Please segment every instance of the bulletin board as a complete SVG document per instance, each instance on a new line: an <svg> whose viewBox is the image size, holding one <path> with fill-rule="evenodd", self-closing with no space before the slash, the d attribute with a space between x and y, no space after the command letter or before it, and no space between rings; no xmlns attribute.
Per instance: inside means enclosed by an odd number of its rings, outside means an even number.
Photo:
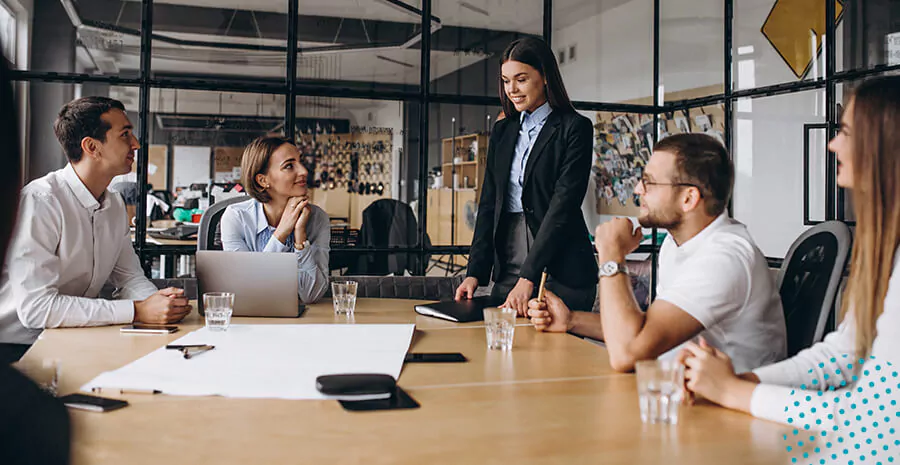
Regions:
<svg viewBox="0 0 900 465"><path fill-rule="evenodd" d="M215 182L219 183L234 182L240 182L240 171L242 156L244 151L244 147L214 147L214 166Z"/></svg>
<svg viewBox="0 0 900 465"><path fill-rule="evenodd" d="M168 151L166 145L150 145L148 153L148 183L152 185L154 190L163 190L167 189L168 170ZM132 173L136 173L137 163L132 164Z"/></svg>
<svg viewBox="0 0 900 465"><path fill-rule="evenodd" d="M596 113L594 150L595 154L592 172L594 179L597 213L602 215L639 216L638 198L633 193L655 144L653 140L653 115L602 111ZM724 103L687 110L661 114L659 121L659 139L675 134L692 132L709 134L724 143L725 120ZM668 100L680 100L715 94L720 86L712 86L708 88L695 89L665 94Z"/></svg>
<svg viewBox="0 0 900 465"><path fill-rule="evenodd" d="M168 147L165 145L152 145L149 147L148 160L148 183L153 185L155 190L163 190L167 189L168 173Z"/></svg>

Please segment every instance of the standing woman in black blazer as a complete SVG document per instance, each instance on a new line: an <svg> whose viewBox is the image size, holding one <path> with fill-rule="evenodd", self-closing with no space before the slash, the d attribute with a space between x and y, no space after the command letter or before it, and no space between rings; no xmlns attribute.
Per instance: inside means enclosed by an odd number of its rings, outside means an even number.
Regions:
<svg viewBox="0 0 900 465"><path fill-rule="evenodd" d="M528 300L536 294L543 270L550 274L547 287L562 298L570 308L591 311L595 299L598 268L581 208L586 193L592 160L593 130L591 121L576 112L566 92L553 52L544 41L530 37L517 40L509 45L503 55L500 80L500 97L506 118L496 123L490 138L487 164L477 216L466 279L456 291L457 300L472 297L477 287L494 281L493 299L526 315Z"/></svg>

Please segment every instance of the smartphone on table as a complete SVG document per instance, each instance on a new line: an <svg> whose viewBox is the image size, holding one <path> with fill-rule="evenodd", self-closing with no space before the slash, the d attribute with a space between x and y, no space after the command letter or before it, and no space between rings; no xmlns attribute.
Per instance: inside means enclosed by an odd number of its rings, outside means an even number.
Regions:
<svg viewBox="0 0 900 465"><path fill-rule="evenodd" d="M161 334L166 334L173 333L178 331L178 325L165 325L143 324L134 324L132 325L124 326L119 330L123 333Z"/></svg>
<svg viewBox="0 0 900 465"><path fill-rule="evenodd" d="M407 353L404 361L407 363L458 363L465 362L468 360L460 353Z"/></svg>

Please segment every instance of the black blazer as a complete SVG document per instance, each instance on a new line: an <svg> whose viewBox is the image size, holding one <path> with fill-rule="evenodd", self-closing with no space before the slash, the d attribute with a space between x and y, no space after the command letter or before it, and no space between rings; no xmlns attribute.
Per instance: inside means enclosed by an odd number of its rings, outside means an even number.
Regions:
<svg viewBox="0 0 900 465"><path fill-rule="evenodd" d="M535 239L519 276L538 284L545 267L552 278L565 286L581 288L596 284L598 268L581 208L586 192L591 169L593 148L593 129L590 120L572 111L553 110L550 114L532 147L525 169L522 200L526 223ZM498 247L496 233L505 202L511 168L520 126L518 114L495 123L489 144L487 163L470 254L467 275L478 279L480 285L487 285L491 277L496 281L502 268L497 251Z"/></svg>

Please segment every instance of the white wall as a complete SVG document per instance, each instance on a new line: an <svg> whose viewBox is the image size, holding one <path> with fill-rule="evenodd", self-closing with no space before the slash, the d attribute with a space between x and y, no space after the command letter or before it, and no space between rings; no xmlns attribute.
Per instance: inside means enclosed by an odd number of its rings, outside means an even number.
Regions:
<svg viewBox="0 0 900 465"><path fill-rule="evenodd" d="M210 156L211 148L206 146L200 147L175 145L174 150L173 185L177 187L183 187L188 186L193 183L201 183L206 184L210 178Z"/></svg>
<svg viewBox="0 0 900 465"><path fill-rule="evenodd" d="M568 93L573 100L607 102L619 102L652 96L653 76L653 51L652 47L653 3L647 0L632 0L624 4L589 17L570 26L552 31L552 41L554 50L576 46L576 56L574 61L566 60L560 68Z"/></svg>

